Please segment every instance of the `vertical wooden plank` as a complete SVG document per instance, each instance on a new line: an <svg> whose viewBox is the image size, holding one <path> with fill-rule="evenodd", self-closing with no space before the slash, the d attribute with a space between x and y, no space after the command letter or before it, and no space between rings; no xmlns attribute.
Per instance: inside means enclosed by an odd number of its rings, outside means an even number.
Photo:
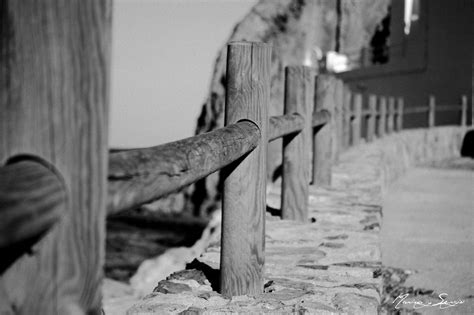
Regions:
<svg viewBox="0 0 474 315"><path fill-rule="evenodd" d="M271 46L262 43L248 42L233 42L228 45L227 58L227 79L225 124L229 125L244 119L253 121L261 130L261 138L258 147L241 160L234 163L224 169L223 209L221 251L221 293L225 296L232 296L248 294L255 295L263 292L263 281L265 226L266 192L267 134L268 108L270 97L270 84Z"/></svg>
<svg viewBox="0 0 474 315"><path fill-rule="evenodd" d="M396 129L397 131L401 131L403 128L403 121L404 105L404 101L403 97L399 97L397 100L397 114L396 125Z"/></svg>
<svg viewBox="0 0 474 315"><path fill-rule="evenodd" d="M460 121L461 126L467 126L467 106L468 100L467 102L467 97L466 95L462 95L461 98L461 123Z"/></svg>
<svg viewBox="0 0 474 315"><path fill-rule="evenodd" d="M351 123L352 137L352 145L356 145L360 143L361 135L361 130L362 108L362 94L358 93L354 95L354 100L353 107L354 105L353 116Z"/></svg>
<svg viewBox="0 0 474 315"><path fill-rule="evenodd" d="M342 146L344 148L348 148L350 143L350 128L351 112L351 108L352 94L350 89L348 85L344 85L344 91L343 114L343 125Z"/></svg>
<svg viewBox="0 0 474 315"><path fill-rule="evenodd" d="M285 76L285 95L284 114L298 113L303 117L305 122L303 130L297 134L284 137L283 142L283 166L281 204L282 218L304 222L308 221L308 210L310 163L310 151L312 132L312 118L314 91L314 77L312 68L301 66L286 67Z"/></svg>
<svg viewBox="0 0 474 315"><path fill-rule="evenodd" d="M379 100L379 107L378 124L377 133L379 137L383 137L385 135L386 129L386 124L387 108L386 97L380 95Z"/></svg>
<svg viewBox="0 0 474 315"><path fill-rule="evenodd" d="M369 114L367 120L367 141L369 142L373 141L375 137L376 117L377 114L376 107L377 98L376 95L370 94L368 98L368 106Z"/></svg>
<svg viewBox="0 0 474 315"><path fill-rule="evenodd" d="M107 129L111 18L111 1L101 0L73 0L69 1L51 0L47 2L4 0L0 6L0 164L14 157L18 160L25 155L35 156L54 166L63 179L68 197L61 221L51 231L33 250L31 255L25 255L3 274L0 280L0 313L10 306L17 314L99 314L101 305L101 286L105 236L105 214L107 167Z"/></svg>
<svg viewBox="0 0 474 315"><path fill-rule="evenodd" d="M389 97L388 100L388 106L387 125L387 133L389 134L393 133L394 129L395 113L395 98L393 97Z"/></svg>
<svg viewBox="0 0 474 315"><path fill-rule="evenodd" d="M334 112L335 128L335 138L336 138L333 155L334 157L334 162L337 162L340 154L342 150L343 130L343 114L344 92L344 84L342 80L336 79L334 83L335 85L335 96L334 94L335 102Z"/></svg>
<svg viewBox="0 0 474 315"><path fill-rule="evenodd" d="M327 74L321 74L315 77L314 111L318 111L324 109L328 110L331 114L330 122L325 125L318 130L314 130L313 135L313 152L312 185L329 186L331 182L332 152L334 137L332 128L334 128L335 122L332 117L335 105L333 95L333 89L334 85L332 83L333 80L331 76Z"/></svg>
<svg viewBox="0 0 474 315"><path fill-rule="evenodd" d="M435 97L432 95L429 96L428 115L428 127L431 128L435 126L435 113L436 109L435 108L436 104Z"/></svg>

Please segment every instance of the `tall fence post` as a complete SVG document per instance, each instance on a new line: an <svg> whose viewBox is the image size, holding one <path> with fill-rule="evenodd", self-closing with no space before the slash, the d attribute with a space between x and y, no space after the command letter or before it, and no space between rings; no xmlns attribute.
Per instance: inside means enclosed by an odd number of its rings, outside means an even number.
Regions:
<svg viewBox="0 0 474 315"><path fill-rule="evenodd" d="M0 7L0 127L0 165L25 162L47 165L48 170L54 169L65 188L67 198L59 210L61 214L59 221L29 253L21 257L0 276L0 314L99 314L101 310L101 284L103 272L107 186L108 126L108 97L111 29L111 1L100 0L70 1L51 0L44 2L5 0ZM39 196L25 196L25 200L49 197L54 200L54 191L45 191L53 186L38 183ZM45 217L44 212L48 208L30 209L32 213L43 210L41 217L29 217L31 221L43 225L54 217Z"/></svg>
<svg viewBox="0 0 474 315"><path fill-rule="evenodd" d="M394 129L395 113L395 98L393 97L388 97L388 108L387 133L389 134L393 133Z"/></svg>
<svg viewBox="0 0 474 315"><path fill-rule="evenodd" d="M258 126L261 132L261 138L258 146L243 159L235 162L224 169L223 210L222 217L221 270L220 289L223 296L232 296L248 294L255 295L263 292L263 279L265 227L266 196L267 132L268 108L270 97L270 88L271 46L263 43L247 42L233 42L228 45L227 58L227 78L225 124L229 125L242 120L250 120Z"/></svg>
<svg viewBox="0 0 474 315"><path fill-rule="evenodd" d="M345 148L349 147L350 143L350 128L351 112L351 108L352 94L350 89L348 85L344 85L344 92L343 109L342 114L343 112L343 125L342 144L343 148Z"/></svg>
<svg viewBox="0 0 474 315"><path fill-rule="evenodd" d="M335 150L334 155L334 161L337 162L343 147L343 141L342 143L343 135L343 113L344 91L344 84L342 80L336 79L334 83L335 85L335 97L334 95L335 103L334 109L335 129L335 135L336 141L334 149Z"/></svg>
<svg viewBox="0 0 474 315"><path fill-rule="evenodd" d="M387 108L386 97L380 95L379 100L379 109L378 122L377 131L378 137L382 137L385 135L386 129L386 124Z"/></svg>
<svg viewBox="0 0 474 315"><path fill-rule="evenodd" d="M403 128L404 103L404 99L401 97L400 96L397 100L397 108L396 125L396 129L398 132L402 130Z"/></svg>
<svg viewBox="0 0 474 315"><path fill-rule="evenodd" d="M285 93L284 114L298 113L303 117L305 122L303 130L295 135L290 135L283 138L283 161L281 206L282 218L304 222L308 220L308 210L310 163L310 151L312 131L312 118L314 91L314 69L303 66L292 66L286 68L285 75Z"/></svg>
<svg viewBox="0 0 474 315"><path fill-rule="evenodd" d="M432 95L429 96L428 116L428 127L431 128L435 126L435 108L436 104L435 97Z"/></svg>
<svg viewBox="0 0 474 315"><path fill-rule="evenodd" d="M369 113L367 117L367 141L369 142L373 141L375 136L376 118L377 113L376 109L376 105L377 99L376 95L370 94L368 98L368 107Z"/></svg>
<svg viewBox="0 0 474 315"><path fill-rule="evenodd" d="M331 117L330 121L318 130L314 130L313 137L313 150L312 185L330 186L331 182L332 153L333 141L333 129L335 124L333 118ZM329 111L333 115L334 106L335 106L332 94L332 78L327 74L321 74L316 76L315 83L314 106L314 112L325 109Z"/></svg>
<svg viewBox="0 0 474 315"><path fill-rule="evenodd" d="M354 95L353 110L353 116L351 121L352 139L352 145L356 145L360 143L361 133L361 128L362 106L362 94L358 93Z"/></svg>
<svg viewBox="0 0 474 315"><path fill-rule="evenodd" d="M461 123L460 121L461 126L467 126L467 107L468 103L467 101L467 97L466 95L462 95L461 98Z"/></svg>

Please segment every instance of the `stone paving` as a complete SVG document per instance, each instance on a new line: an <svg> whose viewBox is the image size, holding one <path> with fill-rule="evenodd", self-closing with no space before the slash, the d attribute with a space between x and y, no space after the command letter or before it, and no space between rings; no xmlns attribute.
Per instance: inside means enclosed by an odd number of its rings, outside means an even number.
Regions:
<svg viewBox="0 0 474 315"><path fill-rule="evenodd" d="M195 276L187 277L178 273L161 282L154 291L128 309L126 314L178 314L255 313L378 314L382 297L381 256L379 238L382 216L382 197L386 186L413 165L426 160L448 158L457 154L464 130L458 127L439 127L429 130L408 130L368 144L362 144L343 153L333 170L331 187L310 187L309 214L308 224L281 220L274 216L267 215L266 233L265 292L255 297L242 296L226 299L212 289L212 274L218 274L219 262L219 243L216 238L202 256L193 264L203 271L207 278L199 272L191 272ZM270 208L279 209L279 182L269 185L267 203ZM106 300L104 310L109 309Z"/></svg>

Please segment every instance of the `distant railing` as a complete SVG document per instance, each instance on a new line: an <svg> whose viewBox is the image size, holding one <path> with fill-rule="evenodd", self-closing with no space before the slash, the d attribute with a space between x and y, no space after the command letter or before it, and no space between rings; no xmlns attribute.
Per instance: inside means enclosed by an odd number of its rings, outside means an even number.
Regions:
<svg viewBox="0 0 474 315"><path fill-rule="evenodd" d="M404 98L369 95L366 109L361 94L351 92L343 82L330 74L317 75L312 68L304 66L290 66L285 69L285 87L284 112L282 116L268 117L270 90L271 48L268 44L248 42L229 43L227 57L225 127L211 132L150 148L130 150L112 153L109 157L108 182L101 182L99 174L95 186L85 185L85 190L93 194L95 189L104 185L108 186L107 215L134 208L176 191L220 169L224 178L222 207L221 270L221 294L228 296L262 293L263 289L266 193L267 143L283 137L282 159L281 217L308 223L309 185L331 185L331 166L342 151L361 142L362 121L365 120L367 142L402 129L404 115L426 112L429 126L434 126L436 107L434 97L430 97L429 107L404 108ZM75 176L82 178L80 167L63 179L60 170L34 159L20 160L0 167L0 202L2 215L0 245L0 253L4 258L0 273L4 271L33 244L50 230L54 223L74 215L82 231L88 231L87 223L106 218L92 213L89 221L81 221L79 214L65 211L74 200L72 196L80 190L67 185ZM71 240L91 238L96 242L104 242L100 234L71 235ZM461 108L461 125L467 124L467 98L463 96ZM66 151L69 157L74 152L81 158L82 151ZM99 282L86 283L96 291ZM452 110L454 107L442 106L437 110ZM89 163L88 158L82 158L80 163ZM71 270L71 277L81 278ZM91 151L88 156L94 156L95 152Z"/></svg>

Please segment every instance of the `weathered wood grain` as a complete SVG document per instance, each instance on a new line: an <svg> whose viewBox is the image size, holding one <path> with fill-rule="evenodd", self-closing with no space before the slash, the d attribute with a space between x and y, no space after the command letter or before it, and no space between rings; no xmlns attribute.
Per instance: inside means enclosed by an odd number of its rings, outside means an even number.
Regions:
<svg viewBox="0 0 474 315"><path fill-rule="evenodd" d="M310 150L312 134L312 128L314 89L314 76L312 68L304 66L290 66L285 69L285 88L284 111L286 115L295 112L301 115L304 119L304 126L301 132L293 136L288 136L283 138L281 212L281 218L303 222L308 220L309 177L310 175Z"/></svg>
<svg viewBox="0 0 474 315"><path fill-rule="evenodd" d="M133 208L167 195L180 189L230 164L255 148L259 143L261 137L259 127L250 121L242 121L220 129L185 139L149 148L122 151L110 154L108 179L109 183L109 194L107 210L108 215Z"/></svg>
<svg viewBox="0 0 474 315"><path fill-rule="evenodd" d="M13 157L26 154L39 157L53 165L61 175L68 193L67 205L62 219L34 249L31 255L25 255L3 274L0 280L0 313L14 310L17 314L100 314L102 269L104 257L107 155L108 95L111 28L111 1L101 0L72 0L68 1L52 0L41 2L30 0L4 0L0 6L0 165Z"/></svg>
<svg viewBox="0 0 474 315"><path fill-rule="evenodd" d="M467 110L468 102L467 97L466 95L462 95L461 98L461 118L460 125L463 126L467 126Z"/></svg>
<svg viewBox="0 0 474 315"><path fill-rule="evenodd" d="M393 133L395 124L395 98L393 97L388 97L388 106L387 125L387 133L389 134Z"/></svg>
<svg viewBox="0 0 474 315"><path fill-rule="evenodd" d="M29 160L25 160L10 164L0 168L0 217L0 256L0 274L13 262L32 247L55 224L59 221L66 207L66 191L58 175L41 163Z"/></svg>
<svg viewBox="0 0 474 315"><path fill-rule="evenodd" d="M380 96L378 101L379 105L378 115L377 124L377 133L378 137L382 137L386 134L386 130L387 106L386 97L382 96Z"/></svg>
<svg viewBox="0 0 474 315"><path fill-rule="evenodd" d="M312 120L312 127L315 128L319 128L326 124L330 122L331 116L330 112L327 110L323 110L325 109L314 112L313 111Z"/></svg>
<svg viewBox="0 0 474 315"><path fill-rule="evenodd" d="M431 128L435 126L435 122L436 106L436 101L434 96L432 95L429 96L428 109L428 127Z"/></svg>
<svg viewBox="0 0 474 315"><path fill-rule="evenodd" d="M355 95L354 93L353 107L353 111L354 115L351 121L351 144L353 145L357 145L360 143L361 137L361 130L362 108L362 96L360 93L356 93Z"/></svg>
<svg viewBox="0 0 474 315"><path fill-rule="evenodd" d="M343 126L342 145L343 148L348 148L350 144L350 137L351 129L350 125L351 115L351 111L352 93L348 85L345 85L344 90L343 112Z"/></svg>
<svg viewBox="0 0 474 315"><path fill-rule="evenodd" d="M316 76L315 83L314 106L314 113L324 109L328 110L331 114L330 122L326 124L320 129L315 129L313 133L313 154L311 185L329 186L331 182L332 152L334 138L335 136L332 129L335 124L335 121L331 115L335 105L334 98L334 89L333 78L329 75L321 74Z"/></svg>
<svg viewBox="0 0 474 315"><path fill-rule="evenodd" d="M368 107L369 113L367 117L367 141L369 142L374 141L375 137L376 117L377 113L376 107L377 99L376 95L370 94L368 97Z"/></svg>
<svg viewBox="0 0 474 315"><path fill-rule="evenodd" d="M397 108L396 125L396 129L397 131L401 131L403 128L403 124L404 106L404 101L403 97L399 97L397 100Z"/></svg>
<svg viewBox="0 0 474 315"><path fill-rule="evenodd" d="M300 115L296 113L292 113L284 115L278 116L274 116L270 117L269 122L268 141L270 142L277 139L287 135L293 134L299 132L303 129L305 122L304 118Z"/></svg>
<svg viewBox="0 0 474 315"><path fill-rule="evenodd" d="M236 42L228 44L227 57L227 78L225 124L229 125L245 119L253 121L260 129L261 135L257 148L241 160L230 165L223 169L224 180L221 248L221 268L220 291L225 296L233 296L246 294L255 295L263 292L264 247L265 235L266 181L268 110L270 98L270 82L271 46L262 43L244 42Z"/></svg>

